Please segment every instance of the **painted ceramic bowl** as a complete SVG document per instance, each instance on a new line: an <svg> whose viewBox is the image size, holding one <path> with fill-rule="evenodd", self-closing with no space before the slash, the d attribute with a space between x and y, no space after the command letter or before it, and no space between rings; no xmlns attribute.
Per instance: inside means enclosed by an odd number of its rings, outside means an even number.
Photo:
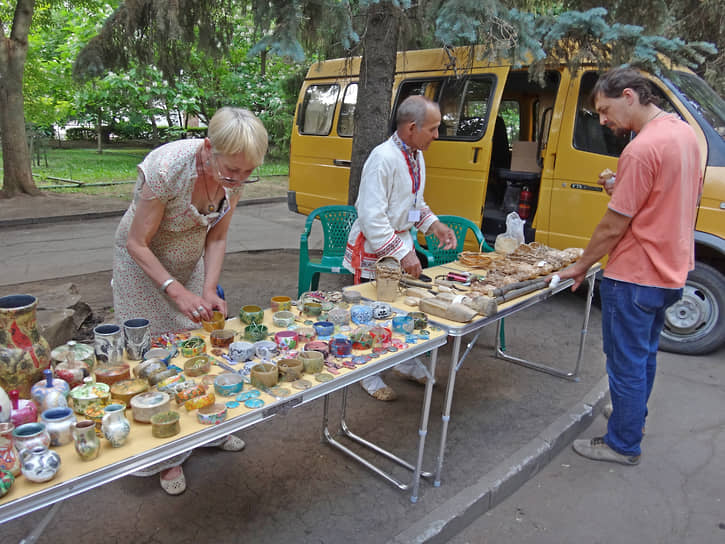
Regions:
<svg viewBox="0 0 725 544"><path fill-rule="evenodd" d="M174 354L174 351L164 348L150 348L144 355L144 360L155 359L161 360L167 367L169 363Z"/></svg>
<svg viewBox="0 0 725 544"><path fill-rule="evenodd" d="M318 340L314 340L306 344L304 350L307 351L317 351L323 354L323 358L330 354L329 344L326 342Z"/></svg>
<svg viewBox="0 0 725 544"><path fill-rule="evenodd" d="M289 327L295 323L295 315L290 311L284 310L286 311L278 311L273 314L273 323L276 327L285 328Z"/></svg>
<svg viewBox="0 0 725 544"><path fill-rule="evenodd" d="M335 324L329 321L320 321L315 323L314 323L313 327L318 337L326 337L331 336L334 332Z"/></svg>
<svg viewBox="0 0 725 544"><path fill-rule="evenodd" d="M330 353L334 356L340 358L350 356L352 351L352 343L350 339L344 338L333 338L330 342Z"/></svg>
<svg viewBox="0 0 725 544"><path fill-rule="evenodd" d="M145 380L137 378L136 379L124 380L113 384L110 389L111 397L114 400L123 400L127 405L134 396L145 392L149 390L149 383Z"/></svg>
<svg viewBox="0 0 725 544"><path fill-rule="evenodd" d="M270 307L273 312L286 311L291 310L291 298L286 296L273 296L270 301Z"/></svg>
<svg viewBox="0 0 725 544"><path fill-rule="evenodd" d="M197 418L200 423L206 425L215 425L223 422L227 417L227 407L223 404L216 403L214 404L200 408L197 413Z"/></svg>
<svg viewBox="0 0 725 544"><path fill-rule="evenodd" d="M131 375L131 371L129 365L125 363L120 363L122 364L107 366L97 366L94 372L96 382L105 384L109 386L119 381L130 379Z"/></svg>
<svg viewBox="0 0 725 544"><path fill-rule="evenodd" d="M385 319L389 319L392 315L392 308L390 304L383 302L377 302L373 304L372 310L373 318L379 320Z"/></svg>
<svg viewBox="0 0 725 544"><path fill-rule="evenodd" d="M229 346L229 355L234 361L243 362L250 360L255 354L255 344L245 341L240 341L234 342Z"/></svg>
<svg viewBox="0 0 725 544"><path fill-rule="evenodd" d="M211 331L210 336L210 341L212 346L216 347L225 348L229 347L230 344L234 342L235 335L235 331L228 329L220 329Z"/></svg>
<svg viewBox="0 0 725 544"><path fill-rule="evenodd" d="M159 438L167 438L175 435L180 432L180 416L178 412L174 411L165 411L153 415L150 420L151 424L152 436Z"/></svg>
<svg viewBox="0 0 725 544"><path fill-rule="evenodd" d="M210 392L203 395L195 397L185 402L184 406L187 411L190 411L214 404L216 398L214 392Z"/></svg>
<svg viewBox="0 0 725 544"><path fill-rule="evenodd" d="M250 373L250 380L252 385L256 387L262 386L263 387L272 387L278 383L279 375L278 368L276 365L269 363L261 363L252 367Z"/></svg>
<svg viewBox="0 0 725 544"><path fill-rule="evenodd" d="M303 313L308 316L316 317L321 315L322 311L322 305L317 302L305 302L303 305Z"/></svg>
<svg viewBox="0 0 725 544"><path fill-rule="evenodd" d="M176 390L174 394L175 400L177 404L181 405L194 398L205 395L207 391L205 386L202 384L193 384L193 382L186 382L189 383L189 387L184 387Z"/></svg>
<svg viewBox="0 0 725 544"><path fill-rule="evenodd" d="M360 327L351 332L350 337L353 343L353 349L360 350L364 350L372 348L372 336L370 333L370 327Z"/></svg>
<svg viewBox="0 0 725 544"><path fill-rule="evenodd" d="M293 382L301 378L304 371L304 367L303 362L299 359L288 358L280 360L277 364L279 375L279 381L288 382Z"/></svg>
<svg viewBox="0 0 725 544"><path fill-rule="evenodd" d="M261 307L254 305L246 305L241 308L239 316L242 322L248 324L261 324L264 319L264 311Z"/></svg>
<svg viewBox="0 0 725 544"><path fill-rule="evenodd" d="M350 311L346 309L340 308L334 308L328 312L328 320L335 325L340 326L348 325L350 321Z"/></svg>
<svg viewBox="0 0 725 544"><path fill-rule="evenodd" d="M352 322L359 325L363 325L371 322L373 318L373 312L371 306L361 305L353 305L350 310L351 318Z"/></svg>
<svg viewBox="0 0 725 544"><path fill-rule="evenodd" d="M425 329L428 324L428 319L426 314L422 312L412 312L407 315L413 318L414 324L414 329Z"/></svg>
<svg viewBox="0 0 725 544"><path fill-rule="evenodd" d="M242 391L243 385L243 379L241 375L236 373L228 372L227 373L223 373L217 376L214 381L214 389L216 393L222 396L233 396Z"/></svg>
<svg viewBox="0 0 725 544"><path fill-rule="evenodd" d="M225 324L226 320L224 315L219 311L213 311L211 319L207 320L201 320L202 327L208 332L224 329Z"/></svg>
<svg viewBox="0 0 725 544"><path fill-rule="evenodd" d="M249 341L254 342L267 339L268 334L268 329L266 325L255 323L245 326L244 333L244 338Z"/></svg>
<svg viewBox="0 0 725 544"><path fill-rule="evenodd" d="M277 332L274 337L276 343L280 349L285 350L289 350L297 348L298 338L297 332L293 331L288 331L286 330Z"/></svg>
<svg viewBox="0 0 725 544"><path fill-rule="evenodd" d="M46 428L45 424L41 422L22 424L12 431L13 441L18 452L24 449L30 449L42 446L46 448L50 446L51 440L50 435Z"/></svg>
<svg viewBox="0 0 725 544"><path fill-rule="evenodd" d="M184 364L184 373L190 377L195 377L200 376L209 372L211 367L211 363L210 358L206 355L200 355L187 360Z"/></svg>
<svg viewBox="0 0 725 544"><path fill-rule="evenodd" d="M318 351L303 351L298 354L298 359L302 361L305 373L312 374L316 374L322 371L324 364L324 355Z"/></svg>
<svg viewBox="0 0 725 544"><path fill-rule="evenodd" d="M182 356L187 357L194 357L205 353L206 349L206 344L203 338L196 336L194 336L180 343L180 349Z"/></svg>
<svg viewBox="0 0 725 544"><path fill-rule="evenodd" d="M130 403L134 420L141 422L149 423L152 415L170 410L170 396L164 392L147 392L135 396L131 399Z"/></svg>
<svg viewBox="0 0 725 544"><path fill-rule="evenodd" d="M409 334L413 332L414 328L414 320L412 316L408 315L402 315L398 316L394 316L392 319L392 326L393 332L404 334Z"/></svg>
<svg viewBox="0 0 725 544"><path fill-rule="evenodd" d="M305 343L315 340L317 335L313 327L301 327L296 330L300 342Z"/></svg>
<svg viewBox="0 0 725 544"><path fill-rule="evenodd" d="M269 359L275 356L279 353L279 349L277 345L274 341L268 340L262 340L254 343L254 351L255 355L261 359Z"/></svg>

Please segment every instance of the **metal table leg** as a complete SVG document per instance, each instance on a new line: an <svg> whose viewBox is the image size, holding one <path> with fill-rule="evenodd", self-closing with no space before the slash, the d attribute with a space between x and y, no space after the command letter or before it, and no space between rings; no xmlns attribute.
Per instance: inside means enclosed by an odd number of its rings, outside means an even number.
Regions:
<svg viewBox="0 0 725 544"><path fill-rule="evenodd" d="M55 502L42 519L27 536L27 537L21 540L19 544L34 544L40 537L50 522L51 522L62 506L63 502Z"/></svg>
<svg viewBox="0 0 725 544"><path fill-rule="evenodd" d="M420 477L432 477L433 473L422 471L424 449L434 383L438 348L430 352L430 362L426 370L427 378L418 433L419 438L416 465L410 463L379 446L357 435L350 430L345 419L346 414L347 388L343 389L342 398L342 408L340 426L340 433L365 447L413 472L411 483L404 483L378 467L349 448L333 437L328 425L328 411L329 405L328 396L324 397L322 439L331 445L354 459L398 488L403 491L412 489L410 500L415 503L418 499Z"/></svg>
<svg viewBox="0 0 725 544"><path fill-rule="evenodd" d="M575 382L579 381L578 375L580 367L589 319L595 281L595 275L591 274L587 279L588 283L588 290L586 299L583 324L580 334L580 339L574 371L565 371L549 366L510 355L505 352L506 347L502 347L501 340L501 321L497 322L495 357L516 364Z"/></svg>

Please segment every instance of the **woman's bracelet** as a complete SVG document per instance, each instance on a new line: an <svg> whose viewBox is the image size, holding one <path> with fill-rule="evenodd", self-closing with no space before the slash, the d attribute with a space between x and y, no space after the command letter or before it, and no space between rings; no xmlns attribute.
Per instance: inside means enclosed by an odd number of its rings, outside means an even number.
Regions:
<svg viewBox="0 0 725 544"><path fill-rule="evenodd" d="M175 278L171 277L165 281L161 284L160 289L162 292L166 293L167 289L172 282L176 281Z"/></svg>

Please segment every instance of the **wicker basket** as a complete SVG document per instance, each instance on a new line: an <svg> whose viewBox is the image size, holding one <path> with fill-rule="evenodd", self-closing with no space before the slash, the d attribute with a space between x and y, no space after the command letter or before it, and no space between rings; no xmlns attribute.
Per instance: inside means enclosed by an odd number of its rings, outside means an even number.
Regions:
<svg viewBox="0 0 725 544"><path fill-rule="evenodd" d="M402 277L402 268L399 260L390 256L378 258L375 266L376 288L376 296L378 301L392 302L397 298L399 290L399 283Z"/></svg>

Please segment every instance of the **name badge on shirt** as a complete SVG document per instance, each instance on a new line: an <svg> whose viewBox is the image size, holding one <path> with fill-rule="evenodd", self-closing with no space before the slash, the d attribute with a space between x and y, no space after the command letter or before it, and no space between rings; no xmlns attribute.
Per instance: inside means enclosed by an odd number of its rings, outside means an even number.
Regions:
<svg viewBox="0 0 725 544"><path fill-rule="evenodd" d="M408 221L411 222L416 223L420 221L421 215L421 213L419 209L410 209L408 215Z"/></svg>

